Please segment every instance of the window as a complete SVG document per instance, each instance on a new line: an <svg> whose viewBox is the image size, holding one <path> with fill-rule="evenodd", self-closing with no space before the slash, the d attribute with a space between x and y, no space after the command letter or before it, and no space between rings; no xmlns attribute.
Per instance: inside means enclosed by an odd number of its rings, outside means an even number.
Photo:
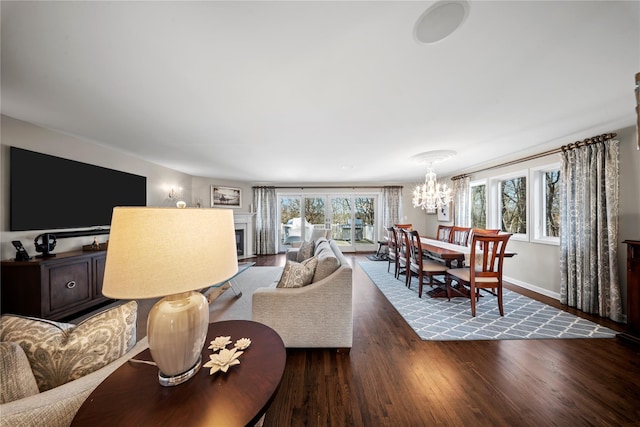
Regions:
<svg viewBox="0 0 640 427"><path fill-rule="evenodd" d="M559 239L560 231L559 227L560 219L560 164L552 164L533 169L531 173L534 189L534 203L533 210L534 220L533 241L540 243L555 244L559 244Z"/></svg>
<svg viewBox="0 0 640 427"><path fill-rule="evenodd" d="M486 182L486 227L483 228L494 229L498 229L504 232L513 234L512 240L529 241L529 235L528 223L529 217L528 201L529 193L529 186L527 179L529 172L528 170L520 170L504 175L491 177Z"/></svg>
<svg viewBox="0 0 640 427"><path fill-rule="evenodd" d="M486 181L476 182L470 183L471 210L471 227L484 229L487 228L487 200Z"/></svg>
<svg viewBox="0 0 640 427"><path fill-rule="evenodd" d="M500 231L516 234L527 234L527 197L526 176L518 176L512 178L501 180L499 183L500 223Z"/></svg>
<svg viewBox="0 0 640 427"><path fill-rule="evenodd" d="M492 177L470 183L471 226L478 228L496 228L504 232L513 234L512 240L528 241L547 244L558 245L560 232L560 186L561 180L560 163L553 163L518 171L504 175Z"/></svg>

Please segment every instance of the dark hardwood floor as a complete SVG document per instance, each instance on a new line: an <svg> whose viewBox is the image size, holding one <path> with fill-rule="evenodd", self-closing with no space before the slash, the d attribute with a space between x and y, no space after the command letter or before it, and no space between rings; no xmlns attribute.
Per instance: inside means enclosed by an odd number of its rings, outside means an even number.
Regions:
<svg viewBox="0 0 640 427"><path fill-rule="evenodd" d="M617 339L534 340L434 342L421 341L354 261L367 258L359 254L346 256L354 266L354 342L350 354L339 354L334 350L288 349L286 369L280 388L266 415L264 426L600 426L640 426L640 347ZM259 265L284 265L283 256L263 256L252 259ZM510 285L509 288L561 308L559 302ZM617 330L623 329L621 324L582 315Z"/></svg>

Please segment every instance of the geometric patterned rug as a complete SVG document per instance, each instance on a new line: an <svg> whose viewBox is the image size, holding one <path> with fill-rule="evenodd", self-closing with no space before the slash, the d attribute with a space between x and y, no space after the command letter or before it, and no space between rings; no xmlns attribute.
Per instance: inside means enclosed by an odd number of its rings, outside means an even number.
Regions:
<svg viewBox="0 0 640 427"><path fill-rule="evenodd" d="M417 278L413 278L411 288L404 287L404 282L394 278L393 273L387 272L387 263L358 261L359 265L422 340L498 340L576 338L614 338L618 332L503 288L504 317L499 314L496 297L490 294L483 294L476 306L476 317L472 317L469 299L461 297L453 298L431 298L425 293L431 288L427 285L423 291L423 298L418 298Z"/></svg>

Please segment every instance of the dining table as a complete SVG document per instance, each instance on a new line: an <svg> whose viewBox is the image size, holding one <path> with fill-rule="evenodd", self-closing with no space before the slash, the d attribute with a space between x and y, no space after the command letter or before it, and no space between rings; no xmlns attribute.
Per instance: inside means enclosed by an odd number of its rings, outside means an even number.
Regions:
<svg viewBox="0 0 640 427"><path fill-rule="evenodd" d="M471 253L471 247L454 244L428 237L420 237L420 243L423 254L431 258L444 263L449 268L461 268L469 264L469 260ZM441 282L434 279L435 282L440 284L426 293L433 298L447 298L447 287L450 288L452 297L470 297L470 292L465 286L458 284L451 286L450 279L445 276L445 281ZM504 257L513 257L517 253L510 251L506 251Z"/></svg>

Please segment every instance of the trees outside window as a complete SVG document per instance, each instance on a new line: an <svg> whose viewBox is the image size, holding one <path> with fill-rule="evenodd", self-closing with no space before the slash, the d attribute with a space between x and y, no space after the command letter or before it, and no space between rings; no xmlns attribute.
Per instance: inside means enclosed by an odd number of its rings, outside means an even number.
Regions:
<svg viewBox="0 0 640 427"><path fill-rule="evenodd" d="M545 172L544 192L545 204L544 208L545 226L545 237L560 237L560 231L559 227L560 221L560 170L554 170Z"/></svg>
<svg viewBox="0 0 640 427"><path fill-rule="evenodd" d="M500 229L505 232L517 234L527 234L527 207L526 176L519 176L501 181L499 186L500 190L500 206L501 220Z"/></svg>
<svg viewBox="0 0 640 427"><path fill-rule="evenodd" d="M305 217L308 223L312 224L317 227L324 227L325 221L325 197L304 197L305 209Z"/></svg>
<svg viewBox="0 0 640 427"><path fill-rule="evenodd" d="M287 197L281 199L280 207L281 213L281 223L286 225L288 221L294 218L299 218L300 216L301 208L300 197Z"/></svg>

